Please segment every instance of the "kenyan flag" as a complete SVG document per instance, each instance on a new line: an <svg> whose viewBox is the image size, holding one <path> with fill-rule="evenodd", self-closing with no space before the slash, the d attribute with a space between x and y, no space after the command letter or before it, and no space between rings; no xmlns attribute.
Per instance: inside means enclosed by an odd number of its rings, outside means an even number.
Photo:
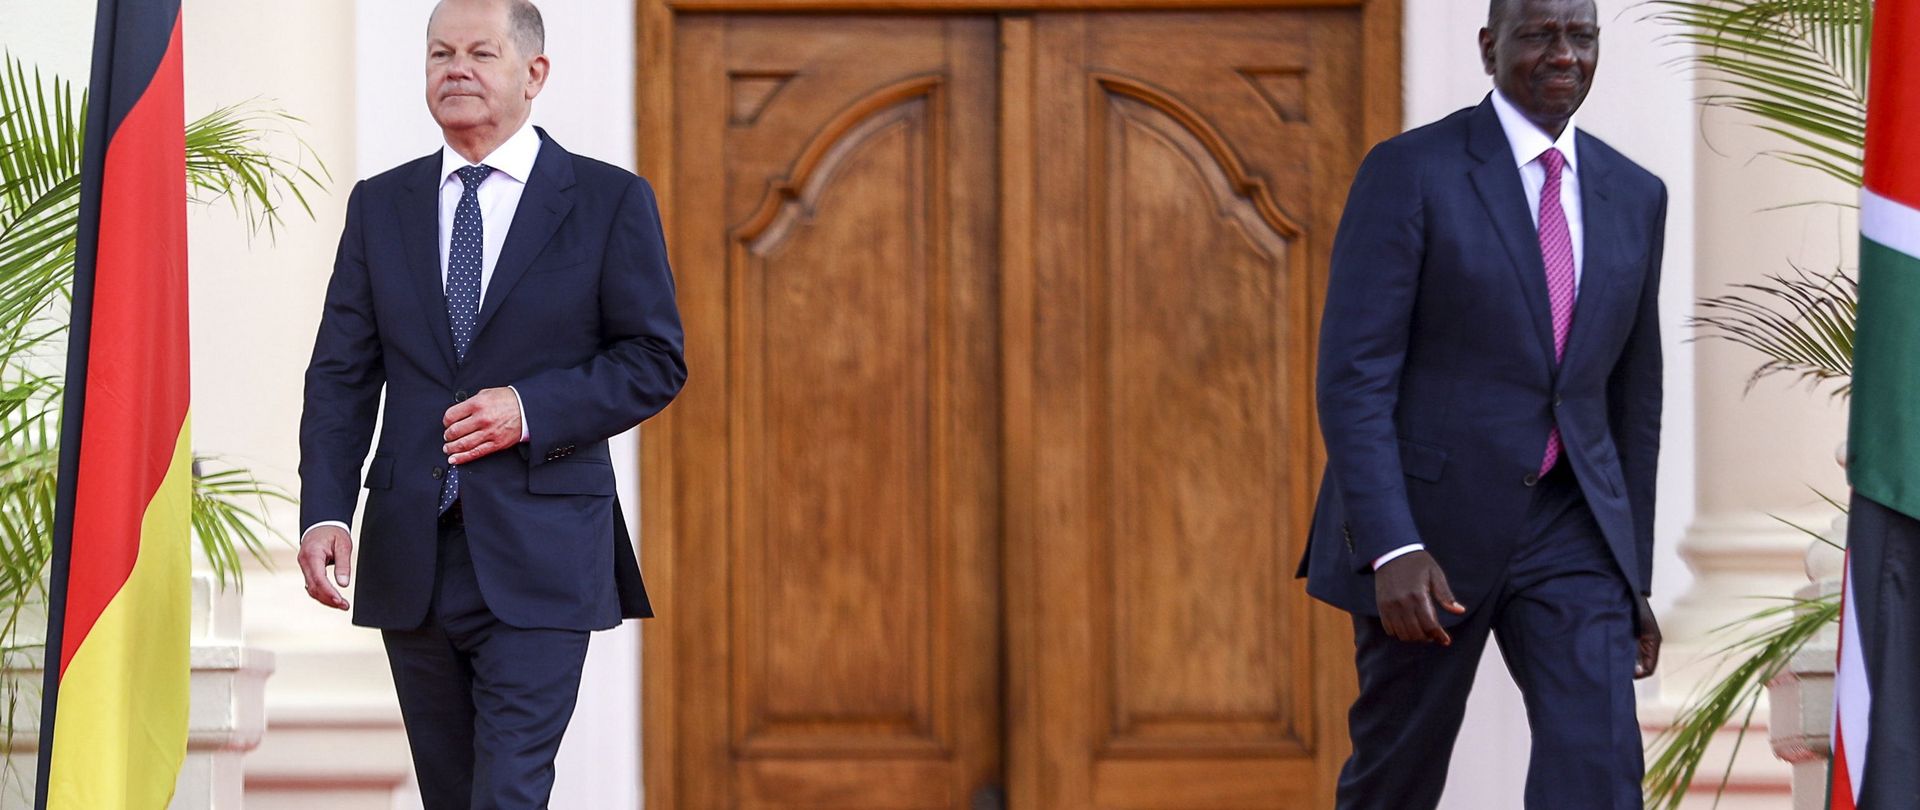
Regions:
<svg viewBox="0 0 1920 810"><path fill-rule="evenodd" d="M1875 7L1864 187L1861 197L1861 277L1849 442L1849 476L1853 488L1836 689L1830 800L1834 810L1889 810L1920 807L1920 632L1920 0L1879 0Z"/></svg>

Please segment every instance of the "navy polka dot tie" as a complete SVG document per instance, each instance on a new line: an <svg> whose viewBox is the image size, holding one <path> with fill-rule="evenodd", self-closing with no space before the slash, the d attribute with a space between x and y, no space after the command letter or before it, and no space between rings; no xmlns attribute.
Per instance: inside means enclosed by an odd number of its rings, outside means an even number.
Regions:
<svg viewBox="0 0 1920 810"><path fill-rule="evenodd" d="M483 251L483 223L477 196L478 189L493 170L489 165L462 167L455 172L465 186L454 217L447 267L445 293L456 359L463 364L471 339L480 304ZM459 468L449 465L443 483L438 510L444 513L457 499L459 492Z"/></svg>

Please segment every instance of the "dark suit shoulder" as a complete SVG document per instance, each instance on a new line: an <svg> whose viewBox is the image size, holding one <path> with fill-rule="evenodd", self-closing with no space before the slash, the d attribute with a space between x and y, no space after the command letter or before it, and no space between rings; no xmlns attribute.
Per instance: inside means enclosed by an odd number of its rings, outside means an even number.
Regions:
<svg viewBox="0 0 1920 810"><path fill-rule="evenodd" d="M1466 108L1436 121L1407 131L1378 143L1370 150L1363 163L1362 173L1374 173L1396 179L1394 184L1409 183L1417 187L1427 187L1434 171L1453 166L1469 157L1466 146L1469 136L1471 108Z"/></svg>
<svg viewBox="0 0 1920 810"><path fill-rule="evenodd" d="M1583 129L1578 131L1581 159L1601 161L1610 172L1608 184L1617 188L1630 188L1636 192L1651 195L1663 195L1665 191L1664 181L1599 138Z"/></svg>
<svg viewBox="0 0 1920 810"><path fill-rule="evenodd" d="M442 156L439 149L427 155L401 164L361 181L368 192L377 194L395 191L406 183L408 179L424 171L436 172Z"/></svg>
<svg viewBox="0 0 1920 810"><path fill-rule="evenodd" d="M626 169L616 165L574 153L568 153L572 159L577 182L590 186L620 190L624 190L635 182L646 184L645 179Z"/></svg>
<svg viewBox="0 0 1920 810"><path fill-rule="evenodd" d="M1378 147L1390 147L1426 156L1438 153L1464 153L1466 142L1469 134L1471 118L1476 108L1467 106L1438 120L1409 130L1384 141Z"/></svg>

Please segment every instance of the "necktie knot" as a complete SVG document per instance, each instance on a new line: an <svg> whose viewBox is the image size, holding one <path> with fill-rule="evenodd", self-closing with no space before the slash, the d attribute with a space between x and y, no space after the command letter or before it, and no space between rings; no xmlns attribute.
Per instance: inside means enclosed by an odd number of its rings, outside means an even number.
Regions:
<svg viewBox="0 0 1920 810"><path fill-rule="evenodd" d="M1542 164L1549 179L1558 179L1565 165L1565 156L1555 148L1550 148L1539 155L1538 159Z"/></svg>
<svg viewBox="0 0 1920 810"><path fill-rule="evenodd" d="M495 170L491 167L483 165L461 167L455 171L463 183L466 190L471 191L476 191L479 185Z"/></svg>

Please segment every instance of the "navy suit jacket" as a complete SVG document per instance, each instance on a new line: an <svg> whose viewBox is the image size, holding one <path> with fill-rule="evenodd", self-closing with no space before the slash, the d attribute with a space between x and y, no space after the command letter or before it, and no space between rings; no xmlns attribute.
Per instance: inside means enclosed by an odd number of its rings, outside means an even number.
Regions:
<svg viewBox="0 0 1920 810"><path fill-rule="evenodd" d="M421 625L434 589L439 491L445 471L442 416L452 405L485 388L515 386L524 409L531 441L461 466L461 500L475 573L489 608L503 622L519 627L592 630L651 613L618 504L608 441L666 406L684 383L682 335L656 202L648 182L622 169L568 153L540 130L541 147L484 296L465 362L456 364L437 245L441 157L438 152L358 183L349 199L345 226L307 374L301 432L302 526L353 516L361 481L369 492L358 538L354 623L391 630ZM380 440L362 479L360 474L379 411Z"/></svg>
<svg viewBox="0 0 1920 810"><path fill-rule="evenodd" d="M1576 133L1585 246L1582 276L1564 359L1556 368L1543 258L1519 171L1490 100L1381 143L1365 158L1353 184L1334 244L1320 343L1316 397L1328 461L1301 569L1312 595L1358 615L1377 615L1371 562L1406 544L1423 543L1443 568L1459 601L1474 607L1496 586L1523 526L1551 427L1557 426L1583 494L1626 581L1643 596L1649 591L1662 383L1657 303L1667 198L1663 182L1586 132Z"/></svg>

